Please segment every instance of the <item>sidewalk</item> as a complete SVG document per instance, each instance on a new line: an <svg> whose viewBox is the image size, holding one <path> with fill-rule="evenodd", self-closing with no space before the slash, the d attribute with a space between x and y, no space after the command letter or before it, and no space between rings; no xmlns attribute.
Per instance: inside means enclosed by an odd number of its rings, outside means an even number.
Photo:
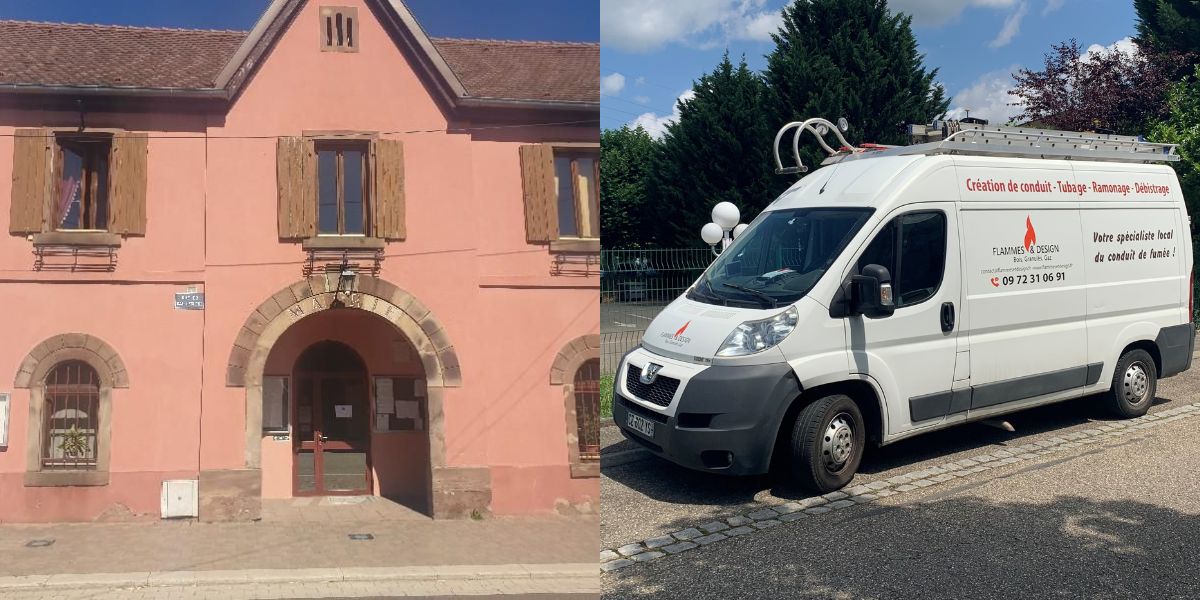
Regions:
<svg viewBox="0 0 1200 600"><path fill-rule="evenodd" d="M106 523L0 526L0 597L45 598L70 597L69 590L87 588L90 597L97 597L98 587L119 597L158 597L176 588L169 597L205 597L198 592L222 597L309 597L324 584L332 596L354 596L382 592L395 594L401 583L430 594L486 593L593 592L598 588L595 556L599 541L599 522L597 517L491 518L479 521L435 521L424 518L400 519L356 519L376 512L359 506L306 507L301 518L249 523L202 523L196 522ZM178 595L178 586L185 586L186 594Z"/></svg>

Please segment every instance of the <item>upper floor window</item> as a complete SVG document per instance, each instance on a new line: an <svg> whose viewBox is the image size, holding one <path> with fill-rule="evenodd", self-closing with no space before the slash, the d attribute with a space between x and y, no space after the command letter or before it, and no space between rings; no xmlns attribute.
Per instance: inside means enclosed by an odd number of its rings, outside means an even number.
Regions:
<svg viewBox="0 0 1200 600"><path fill-rule="evenodd" d="M371 235L368 215L369 185L368 162L369 142L320 141L316 143L318 190L318 235Z"/></svg>
<svg viewBox="0 0 1200 600"><path fill-rule="evenodd" d="M597 252L600 233L599 220L600 193L599 186L599 146L589 144L529 144L521 146L519 151L523 188L527 241L535 243L550 242L552 252L559 241L574 248L594 247Z"/></svg>
<svg viewBox="0 0 1200 600"><path fill-rule="evenodd" d="M333 51L352 52L357 51L358 46L357 11L356 7L336 7L326 6L321 8L321 47L323 51Z"/></svg>
<svg viewBox="0 0 1200 600"><path fill-rule="evenodd" d="M108 218L108 177L111 136L59 134L56 138L55 151L56 179L53 229L58 230L106 230Z"/></svg>
<svg viewBox="0 0 1200 600"><path fill-rule="evenodd" d="M598 238L599 191L597 183L599 179L599 167L598 152L555 151L554 157L559 237Z"/></svg>

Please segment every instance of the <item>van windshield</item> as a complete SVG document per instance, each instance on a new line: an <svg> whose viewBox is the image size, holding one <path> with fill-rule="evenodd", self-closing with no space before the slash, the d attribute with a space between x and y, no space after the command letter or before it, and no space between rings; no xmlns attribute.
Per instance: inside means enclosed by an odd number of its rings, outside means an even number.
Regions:
<svg viewBox="0 0 1200 600"><path fill-rule="evenodd" d="M874 211L868 208L801 208L764 212L717 258L688 293L689 299L712 304L775 307L791 303L808 293Z"/></svg>

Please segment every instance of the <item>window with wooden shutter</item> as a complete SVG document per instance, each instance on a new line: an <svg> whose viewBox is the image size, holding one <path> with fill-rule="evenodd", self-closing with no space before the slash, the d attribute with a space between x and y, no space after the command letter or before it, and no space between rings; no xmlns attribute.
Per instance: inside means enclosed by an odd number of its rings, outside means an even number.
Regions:
<svg viewBox="0 0 1200 600"><path fill-rule="evenodd" d="M399 140L387 139L378 139L373 142L375 185L375 201L373 207L373 234L377 237L390 240L404 240L406 236L405 180L403 142Z"/></svg>
<svg viewBox="0 0 1200 600"><path fill-rule="evenodd" d="M10 209L10 234L24 235L43 231L47 205L50 197L49 188L50 181L51 149L53 145L53 138L49 129L17 129L14 133L14 152Z"/></svg>
<svg viewBox="0 0 1200 600"><path fill-rule="evenodd" d="M317 175L312 141L302 137L280 137L277 143L278 236L284 239L298 239L316 236L316 196L315 192Z"/></svg>
<svg viewBox="0 0 1200 600"><path fill-rule="evenodd" d="M522 175L527 241L537 243L553 241L559 239L557 200L554 170L554 155L552 147L547 144L532 144L519 147Z"/></svg>
<svg viewBox="0 0 1200 600"><path fill-rule="evenodd" d="M122 235L144 236L146 231L146 220L148 139L147 133L121 133L113 135L109 161L108 184L108 206L107 228L109 232Z"/></svg>

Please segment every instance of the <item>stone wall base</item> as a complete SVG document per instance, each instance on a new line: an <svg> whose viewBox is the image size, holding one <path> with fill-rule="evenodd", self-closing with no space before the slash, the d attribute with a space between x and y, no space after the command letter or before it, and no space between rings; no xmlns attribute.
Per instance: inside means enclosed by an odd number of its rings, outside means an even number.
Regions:
<svg viewBox="0 0 1200 600"><path fill-rule="evenodd" d="M253 521L261 518L261 470L257 469L202 470L199 477L199 520L208 522Z"/></svg>
<svg viewBox="0 0 1200 600"><path fill-rule="evenodd" d="M491 514L492 489L491 470L486 467L439 467L433 469L431 497L432 516L436 519L457 519Z"/></svg>

